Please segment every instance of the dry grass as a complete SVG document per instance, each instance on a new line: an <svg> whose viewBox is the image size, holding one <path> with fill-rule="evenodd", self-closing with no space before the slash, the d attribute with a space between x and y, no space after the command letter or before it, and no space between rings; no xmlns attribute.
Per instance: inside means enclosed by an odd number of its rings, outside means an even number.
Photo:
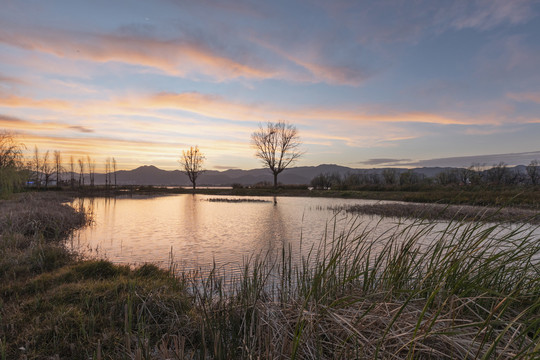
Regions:
<svg viewBox="0 0 540 360"><path fill-rule="evenodd" d="M63 200L67 200L54 193L45 194L33 193L23 193L18 195L15 199L7 201L0 201L0 234L18 234L27 237L31 237L37 235L41 235L47 239L58 239L67 235L76 228L86 225L87 221L86 214L82 211L75 212L70 206L63 204Z"/></svg>

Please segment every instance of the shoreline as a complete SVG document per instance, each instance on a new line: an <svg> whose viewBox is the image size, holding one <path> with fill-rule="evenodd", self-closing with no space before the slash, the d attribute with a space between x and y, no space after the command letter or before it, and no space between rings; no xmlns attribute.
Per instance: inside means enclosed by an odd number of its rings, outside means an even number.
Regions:
<svg viewBox="0 0 540 360"><path fill-rule="evenodd" d="M116 191L110 190L95 189L91 191L75 191L69 190L40 192L40 194L57 194L66 198L75 197L119 197L142 196L161 196L187 194L196 194L217 196L213 201L219 201L220 196L243 197L294 197L323 198L394 201L399 203L391 204L357 205L340 207L334 210L341 210L352 213L401 218L418 218L428 220L445 220L468 221L499 222L540 224L540 188L528 189L518 189L506 194L499 189L485 190L486 194L483 199L475 199L464 196L462 189L447 189L446 197L455 196L454 200L439 199L435 193L432 197L427 197L422 194L399 191L351 191L287 189L225 189L221 188L213 189L172 189L142 186L133 188L124 188ZM530 202L526 204L515 202L525 196Z"/></svg>
<svg viewBox="0 0 540 360"><path fill-rule="evenodd" d="M86 188L82 190L73 189L51 190L81 196L112 196L136 194L143 194L147 195L186 194L224 195L235 196L283 196L316 197L397 201L420 203L432 203L452 205L463 205L509 207L528 209L540 211L540 186L501 186L497 187L469 186L420 186L416 187L408 186L379 186L345 190L320 190L314 189L310 190L305 186L284 186L277 189L269 188L250 188L246 187L225 189L221 188L199 188L194 190L182 188L172 188L153 186L120 186L115 189L107 189L103 187L97 186L93 188Z"/></svg>

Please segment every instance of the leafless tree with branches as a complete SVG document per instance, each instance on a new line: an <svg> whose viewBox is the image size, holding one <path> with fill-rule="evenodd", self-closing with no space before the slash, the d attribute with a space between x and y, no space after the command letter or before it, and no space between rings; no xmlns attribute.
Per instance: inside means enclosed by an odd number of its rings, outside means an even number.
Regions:
<svg viewBox="0 0 540 360"><path fill-rule="evenodd" d="M47 188L52 177L54 173L54 168L51 163L49 158L50 152L48 149L43 156L41 167L41 170L45 184L45 188Z"/></svg>
<svg viewBox="0 0 540 360"><path fill-rule="evenodd" d="M115 158L113 156L112 161L112 167L114 174L114 185L115 189L117 185L117 173L116 175L117 169L117 163Z"/></svg>
<svg viewBox="0 0 540 360"><path fill-rule="evenodd" d="M75 165L73 155L71 155L70 158L70 164L69 162L70 170L70 185L72 189L75 187Z"/></svg>
<svg viewBox="0 0 540 360"><path fill-rule="evenodd" d="M79 187L84 186L84 176L85 164L84 159L80 158L78 159L79 171Z"/></svg>
<svg viewBox="0 0 540 360"><path fill-rule="evenodd" d="M61 174L63 171L61 152L55 149L54 154L54 163L56 175L56 186L59 187L61 182Z"/></svg>
<svg viewBox="0 0 540 360"><path fill-rule="evenodd" d="M280 121L276 123L268 122L265 128L261 123L258 130L252 133L251 137L252 143L256 150L256 157L260 159L264 165L272 171L274 179L274 189L278 186L277 178L279 174L304 154L300 150L301 141L296 127L285 122Z"/></svg>
<svg viewBox="0 0 540 360"><path fill-rule="evenodd" d="M200 174L204 173L203 165L205 157L199 149L198 146L192 147L187 151L183 150L182 155L179 161L182 170L189 178L191 182L194 190L196 187L196 181Z"/></svg>
<svg viewBox="0 0 540 360"><path fill-rule="evenodd" d="M32 169L34 181L35 181L35 186L39 188L41 184L41 160L38 148L35 144L34 149L34 154L32 160L30 161L28 166Z"/></svg>

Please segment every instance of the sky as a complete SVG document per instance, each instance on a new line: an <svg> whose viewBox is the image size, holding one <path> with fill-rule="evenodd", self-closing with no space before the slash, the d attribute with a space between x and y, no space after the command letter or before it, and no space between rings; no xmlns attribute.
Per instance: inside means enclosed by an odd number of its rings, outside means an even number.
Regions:
<svg viewBox="0 0 540 360"><path fill-rule="evenodd" d="M26 153L60 150L65 158L91 155L100 171L107 157L115 157L121 169L132 169L142 165L153 165L168 170L178 169L181 151L197 145L206 156L206 169L249 169L262 167L251 144L250 135L266 122L285 121L297 127L304 154L295 166L335 164L356 168L438 166L468 166L474 163L519 165L540 158L540 1L525 0L472 0L274 1L90 0L0 0L0 131L12 132L26 147Z"/></svg>

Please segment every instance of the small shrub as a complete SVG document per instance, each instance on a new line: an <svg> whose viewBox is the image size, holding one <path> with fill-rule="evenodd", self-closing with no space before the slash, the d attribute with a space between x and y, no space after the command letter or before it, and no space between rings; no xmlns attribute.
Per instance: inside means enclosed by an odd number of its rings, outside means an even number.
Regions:
<svg viewBox="0 0 540 360"><path fill-rule="evenodd" d="M112 262L105 260L90 260L92 261L87 261L77 264L74 270L77 273L84 279L93 279L98 280L110 278L117 276L126 272L123 267L115 266Z"/></svg>
<svg viewBox="0 0 540 360"><path fill-rule="evenodd" d="M139 267L134 270L134 275L138 277L151 278L159 278L169 276L168 272L164 270L153 264L151 264L145 263L145 264Z"/></svg>

